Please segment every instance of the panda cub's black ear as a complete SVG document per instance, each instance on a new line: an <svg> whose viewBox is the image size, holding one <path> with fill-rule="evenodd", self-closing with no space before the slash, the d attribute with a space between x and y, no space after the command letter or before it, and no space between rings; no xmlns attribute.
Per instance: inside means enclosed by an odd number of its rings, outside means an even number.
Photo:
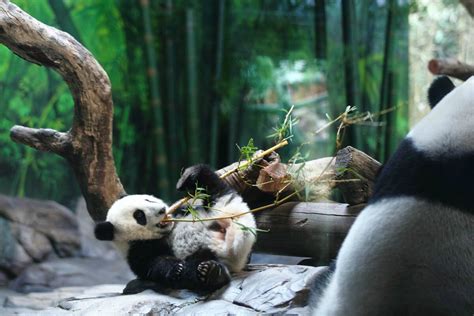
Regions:
<svg viewBox="0 0 474 316"><path fill-rule="evenodd" d="M97 239L100 240L110 241L114 239L114 225L111 223L107 221L103 222L101 222L97 224L96 224L94 232Z"/></svg>
<svg viewBox="0 0 474 316"><path fill-rule="evenodd" d="M431 108L433 108L449 93L455 88L455 86L451 80L446 76L440 76L435 79L431 84L428 90L428 101Z"/></svg>

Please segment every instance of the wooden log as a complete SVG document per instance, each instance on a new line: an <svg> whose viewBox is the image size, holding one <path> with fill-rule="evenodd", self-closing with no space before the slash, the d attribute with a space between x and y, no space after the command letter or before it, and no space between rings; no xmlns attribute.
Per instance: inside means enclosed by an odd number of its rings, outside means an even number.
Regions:
<svg viewBox="0 0 474 316"><path fill-rule="evenodd" d="M431 73L435 75L446 75L465 81L474 74L474 66L467 64L461 62L455 59L451 58L449 59L431 59L428 64L428 68Z"/></svg>
<svg viewBox="0 0 474 316"><path fill-rule="evenodd" d="M259 229L270 230L267 232L259 232L255 250L266 253L284 255L307 257L312 257L317 264L328 264L330 260L335 258L340 247L358 213L363 207L363 205L350 207L348 204L332 203L313 203L289 202L270 210L256 214L257 225Z"/></svg>
<svg viewBox="0 0 474 316"><path fill-rule="evenodd" d="M256 185L258 189L264 192L271 193L277 192L281 190L285 190L288 186L289 181L291 181L291 177L288 171L287 165L280 162L275 162L261 169L257 180Z"/></svg>
<svg viewBox="0 0 474 316"><path fill-rule="evenodd" d="M258 189L255 185L260 174L260 170L272 163L280 161L280 157L276 152L272 152L271 154L262 159L258 160L247 168L234 173L223 179L226 182L240 194L241 194L250 207L250 208L254 208L273 203L275 199L273 194L264 192ZM216 173L220 176L234 169L243 162L236 162L232 164L216 171Z"/></svg>
<svg viewBox="0 0 474 316"><path fill-rule="evenodd" d="M346 202L351 205L366 203L372 192L375 179L381 164L366 154L350 146L340 150L335 157L325 157L298 164L285 164L280 162L278 155L260 161L249 168L234 174L224 180L242 195L249 205L253 208L273 203L276 194L280 192L280 198L299 190L301 194L291 199L295 201L318 202L328 201L332 190L335 186L340 189ZM235 167L237 162L216 172L221 174ZM287 186L288 181L292 184ZM281 192L282 188L286 189Z"/></svg>
<svg viewBox="0 0 474 316"><path fill-rule="evenodd" d="M285 186L285 181L293 181L292 185L288 186L280 196L281 198L297 190L302 192L300 196L310 201L316 201L327 200L330 193L335 184L334 178L335 174L334 165L335 161L334 157L327 157L313 160L297 164L287 164L281 163L278 154L274 153L263 160L263 159L244 170L235 173L224 179L233 188L242 195L251 208L254 208L273 203L275 199L275 195ZM231 165L216 171L219 176L234 168L239 163L235 163ZM298 201L299 197L295 196L292 200ZM272 179L276 182L273 184L269 183ZM278 169L277 173L274 169ZM283 170L287 171L282 173ZM297 173L296 177L293 176Z"/></svg>
<svg viewBox="0 0 474 316"><path fill-rule="evenodd" d="M363 204L367 202L373 191L374 183L379 170L382 165L377 161L363 152L356 149L350 146L337 151L335 167L336 171L336 185L340 190L346 203L353 205Z"/></svg>

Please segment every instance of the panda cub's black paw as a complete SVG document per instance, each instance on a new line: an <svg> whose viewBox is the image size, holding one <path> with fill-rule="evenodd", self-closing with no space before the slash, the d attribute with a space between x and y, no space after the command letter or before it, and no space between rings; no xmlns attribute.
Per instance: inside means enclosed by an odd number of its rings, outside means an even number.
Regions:
<svg viewBox="0 0 474 316"><path fill-rule="evenodd" d="M135 279L129 282L128 282L122 293L124 295L130 295L140 293L146 290L152 290L159 293L162 293L166 294L167 293L167 289L162 286L158 283L153 281L147 280Z"/></svg>
<svg viewBox="0 0 474 316"><path fill-rule="evenodd" d="M209 261L204 261L199 264L197 268L197 275L199 280L208 288L212 290L217 289L229 283L231 279L229 274L227 270L223 265L216 261L212 260L207 260Z"/></svg>
<svg viewBox="0 0 474 316"><path fill-rule="evenodd" d="M184 269L184 264L181 262L180 262L176 264L170 272L170 273L169 277L174 281L176 281L180 279L183 273Z"/></svg>
<svg viewBox="0 0 474 316"><path fill-rule="evenodd" d="M185 169L182 175L178 181L176 187L178 191L182 191L189 192L193 193L196 189L196 187L204 188L210 196L217 194L217 193L226 191L227 187L226 183L208 166L203 164L197 164L199 165L194 165Z"/></svg>

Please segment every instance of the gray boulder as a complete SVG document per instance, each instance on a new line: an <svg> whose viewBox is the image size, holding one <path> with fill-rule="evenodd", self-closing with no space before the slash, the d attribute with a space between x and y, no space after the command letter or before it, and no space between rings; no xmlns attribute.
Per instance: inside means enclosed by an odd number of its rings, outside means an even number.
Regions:
<svg viewBox="0 0 474 316"><path fill-rule="evenodd" d="M78 239L78 225L75 215L65 207L53 201L47 201L25 198L19 198L2 195L0 195L0 216L12 222L24 225L46 236L52 243L54 248L58 255L64 257L76 254L80 248L80 242Z"/></svg>
<svg viewBox="0 0 474 316"><path fill-rule="evenodd" d="M134 278L132 273L123 259L119 260L107 260L99 258L58 258L29 266L14 280L10 284L10 288L17 291L25 293L50 291L59 287L82 286L92 286L100 284L124 284Z"/></svg>
<svg viewBox="0 0 474 316"><path fill-rule="evenodd" d="M78 225L75 215L65 207L53 201L43 201L34 199L10 197L0 194L0 271L3 277L13 278L19 274L27 267L33 263L42 261L52 257L70 257L78 254L80 249L80 243Z"/></svg>
<svg viewBox="0 0 474 316"><path fill-rule="evenodd" d="M123 260L121 255L116 248L113 242L103 241L97 240L94 235L94 230L95 224L94 222L88 213L85 200L82 197L78 199L75 210L77 220L79 229L81 248L81 255L85 257L108 259L109 260Z"/></svg>

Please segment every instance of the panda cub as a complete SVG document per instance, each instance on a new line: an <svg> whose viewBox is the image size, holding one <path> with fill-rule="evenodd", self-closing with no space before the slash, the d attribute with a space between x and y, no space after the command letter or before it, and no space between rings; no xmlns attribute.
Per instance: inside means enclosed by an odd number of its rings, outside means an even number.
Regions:
<svg viewBox="0 0 474 316"><path fill-rule="evenodd" d="M334 272L319 279L327 285L320 295L313 298L313 315L369 315L474 315L474 186L472 182L474 178L474 76L456 88L447 77L442 77L433 82L428 94L432 111L413 128L379 174L372 197L351 228L338 254Z"/></svg>
<svg viewBox="0 0 474 316"><path fill-rule="evenodd" d="M242 270L246 264L256 238L250 231L241 229L241 225L254 229L256 228L255 220L251 213L229 219L195 222L161 222L168 207L161 199L148 195L130 195L117 200L108 211L106 221L96 225L95 232L96 237L101 240L113 240L124 255L132 271L137 275L138 279L130 282L124 292L129 294L136 293L148 288L164 288L185 289L208 292L222 287L230 282L230 272L237 272ZM207 201L196 201L192 206L199 214L200 218L237 215L250 210L241 197L222 180L207 165L196 165L185 170L177 185L178 190L194 192L196 185L207 189ZM191 215L182 212L181 218L191 218Z"/></svg>

